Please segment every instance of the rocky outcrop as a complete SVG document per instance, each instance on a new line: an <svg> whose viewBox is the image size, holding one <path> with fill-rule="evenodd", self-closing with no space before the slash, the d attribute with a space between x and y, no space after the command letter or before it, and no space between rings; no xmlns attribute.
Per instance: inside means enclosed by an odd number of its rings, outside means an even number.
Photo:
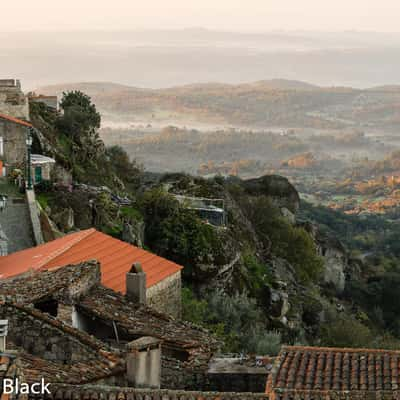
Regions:
<svg viewBox="0 0 400 400"><path fill-rule="evenodd" d="M256 196L264 195L270 197L275 205L280 208L285 208L294 214L298 210L300 203L300 198L298 193L294 186L287 180L289 179L276 175L267 175L262 177L243 181L242 186L249 195Z"/></svg>
<svg viewBox="0 0 400 400"><path fill-rule="evenodd" d="M287 292L286 292L281 289L277 289L269 288L268 292L268 306L270 317L279 319L283 322L287 322L283 318L285 317L290 308L289 300L289 296Z"/></svg>
<svg viewBox="0 0 400 400"><path fill-rule="evenodd" d="M349 262L347 252L341 242L336 238L321 231L316 225L309 223L302 224L308 232L312 235L316 244L319 255L323 258L324 262L323 280L323 284L333 287L338 293L342 293L345 287L346 281L346 272L349 267Z"/></svg>
<svg viewBox="0 0 400 400"><path fill-rule="evenodd" d="M144 244L144 232L145 226L143 221L135 221L133 222L126 222L123 224L122 239L122 240L126 242L142 248Z"/></svg>
<svg viewBox="0 0 400 400"><path fill-rule="evenodd" d="M73 229L75 225L74 212L72 208L68 207L59 212L55 214L52 214L52 219L63 232L68 232Z"/></svg>

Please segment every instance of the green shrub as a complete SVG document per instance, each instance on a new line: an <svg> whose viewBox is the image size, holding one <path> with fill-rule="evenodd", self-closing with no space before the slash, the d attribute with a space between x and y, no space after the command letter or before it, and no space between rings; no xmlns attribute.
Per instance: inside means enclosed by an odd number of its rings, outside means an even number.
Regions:
<svg viewBox="0 0 400 400"><path fill-rule="evenodd" d="M42 180L42 181L36 184L35 185L35 192L38 193L42 193L49 192L53 191L54 187L52 182L48 180Z"/></svg>
<svg viewBox="0 0 400 400"><path fill-rule="evenodd" d="M41 208L44 210L49 206L49 202L50 196L46 193L37 193L36 196L36 198L39 203Z"/></svg>
<svg viewBox="0 0 400 400"><path fill-rule="evenodd" d="M191 289L185 286L182 290L182 316L184 320L190 321L196 324L203 325L206 321L208 313L208 304L206 300L198 300L194 295Z"/></svg>
<svg viewBox="0 0 400 400"><path fill-rule="evenodd" d="M223 351L230 352L243 352L261 354L276 355L279 351L281 344L281 335L275 331L268 331L264 323L265 317L258 307L255 301L244 294L229 296L221 292L215 292L200 300L195 297L192 291L188 288L184 288L183 293L183 318L197 324L204 326L212 332L224 342L224 346Z"/></svg>
<svg viewBox="0 0 400 400"><path fill-rule="evenodd" d="M146 193L142 201L142 212L144 216L146 225L145 234L147 243L154 251L171 259L185 266L184 273L184 277L191 277L196 264L214 262L222 252L221 245L216 232L213 227L205 223L192 211L180 205L178 201L172 196L158 189Z"/></svg>
<svg viewBox="0 0 400 400"><path fill-rule="evenodd" d="M247 252L242 256L242 260L245 268L246 274L245 278L249 292L252 297L258 298L262 293L262 289L266 286L270 286L273 282L273 276L270 269L268 265L260 262L255 255L249 252Z"/></svg>
<svg viewBox="0 0 400 400"><path fill-rule="evenodd" d="M330 322L323 325L321 331L321 340L323 345L337 347L371 347L374 339L374 336L369 328L360 322L349 317L341 316Z"/></svg>
<svg viewBox="0 0 400 400"><path fill-rule="evenodd" d="M137 188L140 184L140 179L142 172L142 167L138 166L135 161L131 161L126 151L122 147L118 146L113 146L106 149L106 155L108 159L108 163L114 172L125 184L129 185L131 189Z"/></svg>
<svg viewBox="0 0 400 400"><path fill-rule="evenodd" d="M293 265L300 280L306 283L311 282L317 282L323 267L323 263L322 258L318 256L314 242L311 236L302 227L294 226L285 218L281 215L279 211L269 198L265 196L259 196L251 199L245 198L241 199L242 206L246 211L248 217L254 226L259 237L264 242L266 247L270 247L273 254L286 260Z"/></svg>
<svg viewBox="0 0 400 400"><path fill-rule="evenodd" d="M143 217L139 210L133 207L129 206L122 206L120 209L120 211L121 215L135 221L139 221L143 219Z"/></svg>
<svg viewBox="0 0 400 400"><path fill-rule="evenodd" d="M271 331L261 332L253 337L250 347L253 348L255 353L259 355L264 355L277 356L282 346L282 336L280 332L275 330Z"/></svg>

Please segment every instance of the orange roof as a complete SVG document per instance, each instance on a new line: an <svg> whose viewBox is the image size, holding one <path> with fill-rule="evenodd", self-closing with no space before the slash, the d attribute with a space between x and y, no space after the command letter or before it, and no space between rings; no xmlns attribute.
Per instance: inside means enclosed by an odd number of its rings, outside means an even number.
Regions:
<svg viewBox="0 0 400 400"><path fill-rule="evenodd" d="M0 112L0 119L4 119L8 121L28 127L32 127L32 124L29 123L20 119L16 118L13 117L8 115L2 114Z"/></svg>
<svg viewBox="0 0 400 400"><path fill-rule="evenodd" d="M148 288L181 270L183 267L166 259L102 233L92 228L90 229L67 235L61 238L42 245L0 257L0 279L17 275L26 272L31 269L36 270L50 269L95 259L101 263L102 285L125 294L126 288L125 277L134 262L140 262L146 275Z"/></svg>

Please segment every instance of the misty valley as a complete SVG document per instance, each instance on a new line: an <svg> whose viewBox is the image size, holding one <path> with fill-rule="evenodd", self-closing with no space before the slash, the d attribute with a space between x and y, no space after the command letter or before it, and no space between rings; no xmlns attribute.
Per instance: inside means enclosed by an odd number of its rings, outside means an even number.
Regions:
<svg viewBox="0 0 400 400"><path fill-rule="evenodd" d="M0 32L0 384L0 400L144 400L392 400L400 398L400 87L397 66L400 59L400 33L307 31L233 32L199 28L138 30L93 30L89 15L82 30ZM103 9L81 3L73 20L77 24L85 8L93 18L98 10L109 11L102 18L113 26L115 13L126 12L127 23L136 23L143 5L125 1L126 8L118 8L118 0ZM44 18L38 11L44 0L32 3L29 17ZM158 26L157 7L148 18ZM165 15L178 17L178 8ZM270 13L271 4L259 6Z"/></svg>
<svg viewBox="0 0 400 400"><path fill-rule="evenodd" d="M347 88L324 88L297 81L274 80L238 85L206 84L155 90L138 89L114 84L75 84L40 88L44 93L59 94L73 87L90 93L104 117L100 134L107 146L120 145L149 172L183 172L206 177L218 175L253 178L267 174L285 175L295 185L305 200L315 205L320 204L352 214L378 213L391 215L395 213L400 199L397 191L400 180L400 153L396 151L400 144L397 127L400 116L396 108L400 102L400 87L390 86L362 90Z"/></svg>

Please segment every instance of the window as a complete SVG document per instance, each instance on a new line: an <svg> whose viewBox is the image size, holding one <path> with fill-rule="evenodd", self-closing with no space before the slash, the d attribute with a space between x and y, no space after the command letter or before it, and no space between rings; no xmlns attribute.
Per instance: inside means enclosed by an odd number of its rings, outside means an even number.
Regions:
<svg viewBox="0 0 400 400"><path fill-rule="evenodd" d="M50 314L52 316L57 317L58 313L58 302L52 298L34 303L34 307L42 312Z"/></svg>
<svg viewBox="0 0 400 400"><path fill-rule="evenodd" d="M0 136L0 156L3 156L4 154L4 148L3 143L4 143L3 139L4 138Z"/></svg>

